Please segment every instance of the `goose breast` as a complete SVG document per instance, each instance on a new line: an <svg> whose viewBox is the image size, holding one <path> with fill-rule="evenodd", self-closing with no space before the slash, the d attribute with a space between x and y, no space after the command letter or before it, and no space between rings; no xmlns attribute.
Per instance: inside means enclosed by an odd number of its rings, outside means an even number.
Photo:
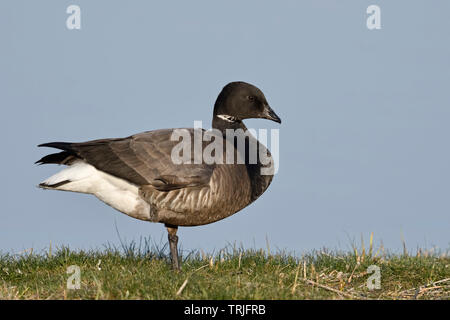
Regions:
<svg viewBox="0 0 450 320"><path fill-rule="evenodd" d="M147 201L152 206L152 221L181 226L192 226L208 224L225 218L237 212L247 206L251 201L251 185L246 166L242 164L220 164L215 167L210 180L206 186L178 189L167 192L158 190L151 185L142 186L140 189L140 196Z"/></svg>

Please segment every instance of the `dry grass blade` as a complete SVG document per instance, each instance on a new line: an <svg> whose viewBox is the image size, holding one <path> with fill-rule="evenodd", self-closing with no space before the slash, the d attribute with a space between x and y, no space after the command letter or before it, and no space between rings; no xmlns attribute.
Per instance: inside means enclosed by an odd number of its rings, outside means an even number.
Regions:
<svg viewBox="0 0 450 320"><path fill-rule="evenodd" d="M373 237L374 233L372 232L371 232L369 244L369 255L372 259L373 247Z"/></svg>
<svg viewBox="0 0 450 320"><path fill-rule="evenodd" d="M177 292L176 295L179 296L182 292L186 286L188 282L189 278L190 277L187 277Z"/></svg>
<svg viewBox="0 0 450 320"><path fill-rule="evenodd" d="M432 283L430 284L433 285L434 285L445 282L450 282L450 278L444 278L446 279L439 280Z"/></svg>
<svg viewBox="0 0 450 320"><path fill-rule="evenodd" d="M190 277L195 273L200 270L208 266L210 264L206 264L196 269L189 275L187 277L181 286L178 290L176 294L178 296L180 295L185 288L188 282Z"/></svg>
<svg viewBox="0 0 450 320"><path fill-rule="evenodd" d="M354 268L350 276L349 277L347 282L350 283L351 283L352 279L353 279L354 273L360 264L358 263L357 263Z"/></svg>
<svg viewBox="0 0 450 320"><path fill-rule="evenodd" d="M266 234L266 243L268 255L269 257L271 254L269 242L268 236Z"/></svg>
<svg viewBox="0 0 450 320"><path fill-rule="evenodd" d="M292 293L294 293L296 289L298 277L299 272L300 268L300 263L299 261L295 277L294 283L292 289Z"/></svg>
<svg viewBox="0 0 450 320"><path fill-rule="evenodd" d="M307 284L319 287L326 290L333 292L345 297L353 299L362 299L349 293L341 291L331 287L318 283L308 279L307 279L305 280L304 280Z"/></svg>
<svg viewBox="0 0 450 320"><path fill-rule="evenodd" d="M420 286L420 287L408 289L401 292L400 291L400 295L407 296L413 296L413 299L416 299L420 297L426 293L430 291L438 290L443 289L448 289L450 285L441 285L437 286L438 284L442 284L446 282L450 282L450 278L446 278L424 285Z"/></svg>
<svg viewBox="0 0 450 320"><path fill-rule="evenodd" d="M403 254L405 257L408 256L408 253L405 239L402 231L401 233L401 238L403 249Z"/></svg>
<svg viewBox="0 0 450 320"><path fill-rule="evenodd" d="M362 233L361 234L361 245L362 249L361 258L361 262L364 262L366 252L365 249L364 239Z"/></svg>

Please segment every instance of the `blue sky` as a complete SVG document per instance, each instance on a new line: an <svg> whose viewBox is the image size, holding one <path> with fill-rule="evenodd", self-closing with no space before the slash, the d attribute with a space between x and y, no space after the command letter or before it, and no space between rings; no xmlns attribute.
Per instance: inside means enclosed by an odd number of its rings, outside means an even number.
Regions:
<svg viewBox="0 0 450 320"><path fill-rule="evenodd" d="M0 103L2 114L0 130L2 137L1 175L0 252L16 252L33 247L37 250L64 244L74 248L97 248L106 243L119 243L116 226L122 239L129 241L150 236L157 242L167 240L164 226L135 220L115 211L92 196L38 189L35 185L57 171L57 166L36 166L32 164L49 150L36 148L36 144L52 141L83 141L100 138L125 136L152 129L193 126L194 120L200 120L209 128L214 102L221 88L230 81L241 80L255 84L264 92L270 104L283 121L281 125L262 120L249 120L246 126L257 128L280 128L280 166L271 186L258 201L230 218L207 226L179 229L180 243L184 249L215 250L232 243L266 248L266 238L273 249L285 249L299 253L319 248L348 249L353 238L358 243L362 233L367 242L370 232L374 232L375 242L393 250L400 250L402 234L409 248L437 246L442 249L449 249L450 211L450 151L448 147L450 108L450 84L449 1L437 1L431 5L424 1L181 1L70 1L7 1L0 2ZM365 9L373 3L381 7L381 30L367 30ZM81 30L67 30L66 9L71 3L81 7Z"/></svg>

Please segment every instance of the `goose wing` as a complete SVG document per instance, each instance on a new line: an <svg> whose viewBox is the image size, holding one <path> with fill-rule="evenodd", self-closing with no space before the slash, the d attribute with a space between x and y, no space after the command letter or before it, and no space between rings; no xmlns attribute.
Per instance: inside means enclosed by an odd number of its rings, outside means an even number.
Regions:
<svg viewBox="0 0 450 320"><path fill-rule="evenodd" d="M42 146L57 148L63 150L62 154L67 153L67 157L78 157L100 170L140 186L145 185L151 185L161 191L168 191L188 187L195 187L208 184L213 172L215 165L202 164L194 164L193 152L190 153L190 163L176 164L172 161L171 155L174 148L180 141L171 139L174 129L165 129L141 133L125 138L96 140L80 143L71 143L57 142L42 144ZM194 129L182 129L187 131L193 137ZM37 162L46 163L46 157Z"/></svg>

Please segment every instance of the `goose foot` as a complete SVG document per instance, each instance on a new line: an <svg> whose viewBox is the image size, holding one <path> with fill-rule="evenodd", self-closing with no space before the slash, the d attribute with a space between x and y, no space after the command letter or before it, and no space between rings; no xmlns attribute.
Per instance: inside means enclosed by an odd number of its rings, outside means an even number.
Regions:
<svg viewBox="0 0 450 320"><path fill-rule="evenodd" d="M178 226L168 225L166 223L165 227L166 226L168 233L168 237L171 254L171 256L172 266L173 270L179 271L181 270L179 261L177 245L178 241L178 236L176 235L177 229L178 231Z"/></svg>

